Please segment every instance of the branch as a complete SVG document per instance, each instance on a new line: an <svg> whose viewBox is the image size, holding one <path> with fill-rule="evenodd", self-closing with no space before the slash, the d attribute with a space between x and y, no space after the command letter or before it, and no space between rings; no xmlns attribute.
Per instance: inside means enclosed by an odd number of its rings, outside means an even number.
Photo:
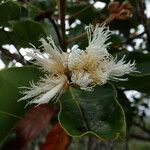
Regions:
<svg viewBox="0 0 150 150"><path fill-rule="evenodd" d="M147 42L150 48L150 28L148 20L146 15L144 11L145 11L145 2L142 0L138 0L137 5L137 12L141 21L141 22L143 25L145 29L145 31L147 35L148 42Z"/></svg>
<svg viewBox="0 0 150 150"><path fill-rule="evenodd" d="M120 47L125 44L129 44L135 39L139 38L145 34L145 31L135 36L130 37L126 40L121 43L118 47Z"/></svg>
<svg viewBox="0 0 150 150"><path fill-rule="evenodd" d="M131 2L125 1L121 4L118 2L110 2L108 6L109 15L106 20L105 20L100 24L98 25L100 26L105 25L103 24L107 25L111 22L116 19L117 20L127 20L129 17L130 19L130 17L132 13L132 5L129 3ZM85 35L86 37L86 32L84 32L79 35L67 41L68 43L79 40L79 39L84 37Z"/></svg>
<svg viewBox="0 0 150 150"><path fill-rule="evenodd" d="M9 51L1 47L0 48L3 53L11 58L12 58L21 63L24 65L28 64L27 63L27 62L24 58L19 51L20 50L17 50L19 55L10 53ZM15 45L15 41L13 41L9 34L9 33L4 30L4 27L0 29L0 31L4 33L7 37L10 42L11 43L16 47L18 46Z"/></svg>
<svg viewBox="0 0 150 150"><path fill-rule="evenodd" d="M61 44L60 45L63 50L66 50L66 45L67 47L66 43L67 45L66 41L65 37L66 39L65 34L65 21L66 7L66 0L58 0L58 12L60 21L61 33Z"/></svg>
<svg viewBox="0 0 150 150"><path fill-rule="evenodd" d="M138 124L138 123L134 121L133 124L141 129L147 133L150 134L150 130L149 130L144 126L140 124Z"/></svg>
<svg viewBox="0 0 150 150"><path fill-rule="evenodd" d="M67 40L67 43L71 43L72 42L77 41L86 36L86 32L84 32L80 34L75 37L70 39L71 40ZM107 25L115 19L111 14L107 19L100 24L99 25L99 26L103 26L104 24Z"/></svg>
<svg viewBox="0 0 150 150"><path fill-rule="evenodd" d="M10 53L8 50L1 47L0 50L3 54L7 56L13 60L13 59L17 61L18 62L19 62L24 65L25 65L28 63L23 59L22 58L20 55Z"/></svg>
<svg viewBox="0 0 150 150"><path fill-rule="evenodd" d="M91 7L91 5L87 5L86 7L73 14L73 15L69 17L69 21L70 20L76 17L77 16L78 16L89 8Z"/></svg>

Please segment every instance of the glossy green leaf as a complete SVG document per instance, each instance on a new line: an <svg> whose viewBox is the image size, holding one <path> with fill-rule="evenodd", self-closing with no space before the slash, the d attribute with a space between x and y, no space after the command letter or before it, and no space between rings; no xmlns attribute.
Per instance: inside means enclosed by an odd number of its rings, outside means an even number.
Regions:
<svg viewBox="0 0 150 150"><path fill-rule="evenodd" d="M119 139L125 136L125 130L126 128L124 115L123 111L121 107L118 103L116 99L116 92L112 85L108 84L101 86L97 86L92 92L86 91L81 90L70 87L66 93L62 96L60 102L61 110L59 114L59 120L61 125L64 129L69 134L72 136L81 136L88 133L93 134L99 138L104 139L119 138Z"/></svg>
<svg viewBox="0 0 150 150"><path fill-rule="evenodd" d="M133 61L135 60L137 69L140 73L133 73L129 75L124 76L124 78L128 78L128 81L113 82L113 84L114 84L119 87L123 87L130 90L137 90L137 91L150 94L150 76L150 54L145 54L138 52L128 52L124 51L122 52L117 54L119 60L124 55L126 55L125 60L128 61L130 60Z"/></svg>
<svg viewBox="0 0 150 150"><path fill-rule="evenodd" d="M45 19L41 24L44 29L46 34L48 35L46 36L52 36L52 38L55 42L55 43L58 47L59 45L58 37L55 30L53 26L48 19Z"/></svg>
<svg viewBox="0 0 150 150"><path fill-rule="evenodd" d="M37 47L41 45L41 42L38 40L43 37L45 37L44 38L50 35L52 35L53 38L56 43L58 43L57 40L57 36L55 31L52 25L46 21L45 21L41 23L35 21L29 20L25 20L23 21L18 21L14 22L13 26L12 27L11 31L7 32L8 31L1 31L0 34L0 45L7 44L12 44L18 47L31 47L30 43Z"/></svg>
<svg viewBox="0 0 150 150"><path fill-rule="evenodd" d="M11 37L15 45L16 43L19 46L26 47L30 47L30 44L28 43L31 43L36 46L38 46L42 43L39 42L39 40L41 37L45 37L46 35L45 31L41 24L37 22L29 20L25 20L27 21L21 21L16 23L13 28L13 32L11 33Z"/></svg>
<svg viewBox="0 0 150 150"><path fill-rule="evenodd" d="M19 68L15 68L5 69L0 71L0 143L4 140L11 131L16 123L24 113L24 112L28 110L24 108L27 102L17 102L17 100L23 95L19 92L22 90L18 88L22 86L29 86L29 81L37 81L35 80L39 79L40 71L37 69L33 67L23 67Z"/></svg>

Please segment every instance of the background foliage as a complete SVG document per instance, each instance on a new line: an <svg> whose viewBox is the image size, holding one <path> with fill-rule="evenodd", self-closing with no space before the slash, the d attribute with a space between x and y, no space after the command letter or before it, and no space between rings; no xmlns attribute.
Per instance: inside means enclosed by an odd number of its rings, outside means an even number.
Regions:
<svg viewBox="0 0 150 150"><path fill-rule="evenodd" d="M68 149L73 150L84 149L93 150L100 149L104 150L115 149L127 149L131 150L136 147L137 150L150 149L150 95L150 53L150 28L148 15L144 13L148 4L148 0L130 0L132 10L127 4L124 8L120 8L124 0L117 0L118 6L110 8L110 0L47 0L17 0L13 1L7 0L0 0L0 65L2 69L0 71L0 145L1 149L32 149L37 148L43 150L51 149L60 150ZM111 54L120 58L126 54L126 60L136 61L137 69L141 73L136 73L125 76L130 79L125 82L112 82L100 87L96 87L93 93L85 92L71 87L60 99L60 103L40 106L36 108L31 106L24 109L26 102L16 102L22 96L18 87L23 86L28 86L30 81L37 81L42 74L37 68L31 64L31 58L26 56L26 52L30 50L32 44L37 47L41 44L38 40L42 37L52 36L57 45L61 46L64 51L69 50L73 45L77 44L80 48L85 49L87 45L87 39L84 32L84 28L91 23L95 25L97 23L101 24L105 21L108 27L113 31L110 40L112 43L108 50ZM69 136L80 136L72 138ZM118 11L123 9L123 13ZM118 141L113 139L123 139ZM99 139L108 139L104 141Z"/></svg>

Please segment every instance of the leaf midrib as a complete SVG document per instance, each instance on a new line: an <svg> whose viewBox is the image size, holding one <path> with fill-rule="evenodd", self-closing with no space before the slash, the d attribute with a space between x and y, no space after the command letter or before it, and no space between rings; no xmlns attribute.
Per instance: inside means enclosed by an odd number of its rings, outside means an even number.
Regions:
<svg viewBox="0 0 150 150"><path fill-rule="evenodd" d="M76 101L76 98L73 93L71 88L69 88L70 93L72 97L72 98L76 104L78 108L82 118L82 120L87 130L90 131L89 127L88 126L88 125L85 120L86 120L84 114L78 101L77 99Z"/></svg>

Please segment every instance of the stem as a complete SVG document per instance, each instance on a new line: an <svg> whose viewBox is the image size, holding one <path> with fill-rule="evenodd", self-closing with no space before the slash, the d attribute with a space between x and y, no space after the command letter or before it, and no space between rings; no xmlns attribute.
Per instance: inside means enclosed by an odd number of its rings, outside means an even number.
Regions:
<svg viewBox="0 0 150 150"><path fill-rule="evenodd" d="M147 16L146 17L144 10L145 12L145 4L144 0L138 0L137 5L137 12L141 22L143 25L145 29L145 31L147 35L147 42L149 48L150 46L150 28Z"/></svg>
<svg viewBox="0 0 150 150"><path fill-rule="evenodd" d="M77 41L86 36L86 32L84 32L80 34L75 37L74 37L69 40L67 40L67 43L71 43L72 42Z"/></svg>
<svg viewBox="0 0 150 150"><path fill-rule="evenodd" d="M90 5L89 5L84 8L73 14L69 19L70 20L76 17L77 16L78 16L86 10L92 6Z"/></svg>
<svg viewBox="0 0 150 150"><path fill-rule="evenodd" d="M137 123L137 122L134 121L133 124L141 129L150 135L150 130L146 128L146 127L142 125Z"/></svg>
<svg viewBox="0 0 150 150"><path fill-rule="evenodd" d="M21 54L17 48L18 56L17 54L13 54L9 52L9 51L5 49L1 46L0 48L1 52L4 52L2 53L9 57L16 60L17 61L24 65L27 65L27 62ZM5 31L3 27L0 31L4 33L7 37L11 44L13 44L15 47L16 49L17 47L15 43L15 41L13 41L8 32Z"/></svg>
<svg viewBox="0 0 150 150"><path fill-rule="evenodd" d="M71 43L72 42L77 41L86 36L86 32L84 32L80 34L75 37L74 37L69 40L67 40L67 43ZM99 24L99 26L107 25L115 19L111 14L106 20Z"/></svg>
<svg viewBox="0 0 150 150"><path fill-rule="evenodd" d="M67 45L66 41L65 37L66 39L65 35L66 37L65 32L65 21L66 7L66 0L58 0L58 12L60 21L60 25L61 29L60 27L61 31L61 44L60 45L63 50L66 51L66 45L67 47L66 43Z"/></svg>
<svg viewBox="0 0 150 150"><path fill-rule="evenodd" d="M124 44L130 44L134 39L139 38L145 34L145 31L135 36L130 37L126 40L123 42L122 42L120 46L122 46Z"/></svg>
<svg viewBox="0 0 150 150"><path fill-rule="evenodd" d="M27 65L27 62L23 61L25 60L21 58L23 57L20 57L20 55L10 53L9 51L1 47L0 50L1 52L13 60L13 59L17 61L18 62L19 62L24 65Z"/></svg>

